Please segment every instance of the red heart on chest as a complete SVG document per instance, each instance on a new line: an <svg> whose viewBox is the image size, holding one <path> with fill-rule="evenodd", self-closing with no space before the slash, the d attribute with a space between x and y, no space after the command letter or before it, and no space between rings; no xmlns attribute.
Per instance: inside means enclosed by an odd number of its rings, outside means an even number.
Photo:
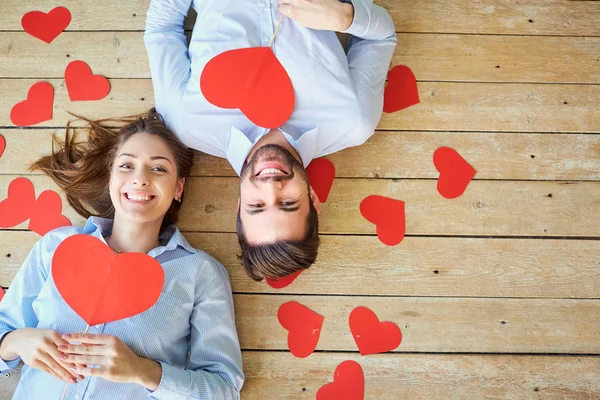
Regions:
<svg viewBox="0 0 600 400"><path fill-rule="evenodd" d="M162 267L154 258L142 253L115 254L108 246L99 239L90 235L78 234L67 238L57 248L52 259L52 275L57 289L67 304L89 325L102 324L130 317L146 311L155 304L161 293L164 281L164 273Z"/></svg>
<svg viewBox="0 0 600 400"><path fill-rule="evenodd" d="M207 101L218 107L232 109L238 108L250 121L259 126L272 129L282 126L290 117L294 109L294 90L290 78L270 47L257 47L232 50L219 54L208 62L202 72L200 80L201 90Z"/></svg>
<svg viewBox="0 0 600 400"><path fill-rule="evenodd" d="M65 70L65 80L68 93L71 101L91 101L100 100L106 97L110 91L110 83L104 76L98 75L93 75L91 69L88 64L83 61L76 60L69 63Z"/></svg>
<svg viewBox="0 0 600 400"><path fill-rule="evenodd" d="M397 325L391 322L380 322L376 314L368 308L360 306L354 309L351 313L349 319L350 328L361 355L375 354L394 350L400 345L402 338L401 330Z"/></svg>
<svg viewBox="0 0 600 400"><path fill-rule="evenodd" d="M288 332L288 348L293 355L299 358L303 358L307 357L314 352L318 343L324 319L325 318L297 302L291 301L280 306L278 313L278 319L280 323Z"/></svg>
<svg viewBox="0 0 600 400"><path fill-rule="evenodd" d="M0 203L0 228L9 228L21 224L30 218L35 206L35 189L33 184L28 178L16 178L10 182L7 192L7 198Z"/></svg>
<svg viewBox="0 0 600 400"><path fill-rule="evenodd" d="M71 21L71 14L67 8L63 7L57 7L46 13L39 11L32 11L25 14L21 19L21 23L24 30L31 35L47 43L51 43L69 24Z"/></svg>
<svg viewBox="0 0 600 400"><path fill-rule="evenodd" d="M18 103L11 109L10 118L12 123L18 126L27 126L34 125L52 119L54 95L54 88L47 82L38 82L29 89L26 99Z"/></svg>
<svg viewBox="0 0 600 400"><path fill-rule="evenodd" d="M335 177L335 167L333 163L327 159L323 158L317 158L319 159L312 160L306 169L309 182L311 186L317 195L321 203L326 203L329 194Z"/></svg>
<svg viewBox="0 0 600 400"><path fill-rule="evenodd" d="M55 192L50 190L46 190L39 195L31 215L28 227L31 230L43 236L48 232L59 227L72 225L68 219L62 215L62 201L59 195Z"/></svg>
<svg viewBox="0 0 600 400"><path fill-rule="evenodd" d="M389 246L397 245L402 241L405 235L405 202L378 195L370 195L363 200L360 205L360 211L364 218L376 225L377 236L381 242Z"/></svg>
<svg viewBox="0 0 600 400"><path fill-rule="evenodd" d="M333 382L325 385L318 390L316 397L317 400L364 400L364 375L361 366L355 361L348 360L339 364L334 373L334 378Z"/></svg>
<svg viewBox="0 0 600 400"><path fill-rule="evenodd" d="M384 101L383 112L390 113L407 108L420 102L416 78L413 72L409 67L402 65L398 65L391 69L388 74L388 83L384 90Z"/></svg>
<svg viewBox="0 0 600 400"><path fill-rule="evenodd" d="M453 199L458 197L463 194L469 184L477 172L456 150L446 147L442 147L437 149L434 153L433 161L436 168L440 174L437 184L437 190L442 196L448 199Z"/></svg>

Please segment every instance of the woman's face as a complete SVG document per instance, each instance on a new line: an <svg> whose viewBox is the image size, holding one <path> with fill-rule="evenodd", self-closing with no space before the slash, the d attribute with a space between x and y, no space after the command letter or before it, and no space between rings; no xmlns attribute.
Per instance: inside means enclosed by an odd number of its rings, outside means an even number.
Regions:
<svg viewBox="0 0 600 400"><path fill-rule="evenodd" d="M173 200L181 197L183 190L185 178L179 179L173 154L168 145L158 136L146 133L139 133L130 137L117 152L112 166L109 187L111 199L115 209L115 216L134 222L142 223L155 222L161 223Z"/></svg>

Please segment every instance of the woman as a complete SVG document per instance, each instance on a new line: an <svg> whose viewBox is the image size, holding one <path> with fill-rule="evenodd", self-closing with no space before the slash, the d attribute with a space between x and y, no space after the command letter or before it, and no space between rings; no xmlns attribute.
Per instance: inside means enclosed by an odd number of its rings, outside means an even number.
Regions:
<svg viewBox="0 0 600 400"><path fill-rule="evenodd" d="M70 383L67 399L238 399L243 380L240 349L235 326L231 290L226 269L212 257L190 246L175 225L183 197L185 179L190 176L194 154L171 134L153 108L145 118L140 118L120 129L118 133L102 126L102 122L90 122L88 143L78 143L69 132L59 151L36 162L32 167L49 175L65 192L71 207L88 219L84 227L63 227L50 232L37 242L20 269L0 305L0 371L5 372L22 361L26 364L13 399L61 399L66 382ZM51 260L55 249L65 238L78 233L90 234L102 240L116 252L143 252L156 259L163 267L165 279L162 292L156 304L145 312L123 320L89 327L88 334L83 334L87 324L71 310L58 293L51 274Z"/></svg>

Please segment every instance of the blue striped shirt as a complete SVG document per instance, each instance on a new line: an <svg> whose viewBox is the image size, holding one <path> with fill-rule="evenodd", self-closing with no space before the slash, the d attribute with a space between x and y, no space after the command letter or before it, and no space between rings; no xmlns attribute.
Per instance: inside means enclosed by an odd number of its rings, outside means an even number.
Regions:
<svg viewBox="0 0 600 400"><path fill-rule="evenodd" d="M163 371L159 387L153 392L136 383L114 383L99 377L89 377L75 385L70 385L66 399L73 400L201 399L237 399L244 380L240 348L235 325L233 300L228 275L222 264L207 254L192 247L174 225L163 231L160 236L160 246L147 253L161 263L165 274L163 290L157 303L145 312L126 319L89 327L89 333L113 335L118 337L140 356L160 362ZM58 292L52 278L51 261L54 251L65 238L78 233L90 234L100 239L111 234L113 220L91 217L84 227L67 227L59 228L42 237L32 249L0 304L0 340L8 333L19 328L32 327L55 330L61 333L84 332L87 325L64 301ZM60 400L66 383L42 371L24 366L21 379L12 400ZM8 361L0 359L0 373L16 367L20 360ZM188 352L191 358L185 368Z"/></svg>

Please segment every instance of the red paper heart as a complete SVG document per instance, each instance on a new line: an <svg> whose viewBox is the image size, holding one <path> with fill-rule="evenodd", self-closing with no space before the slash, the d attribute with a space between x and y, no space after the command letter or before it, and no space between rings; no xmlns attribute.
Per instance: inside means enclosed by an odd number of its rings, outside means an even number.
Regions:
<svg viewBox="0 0 600 400"><path fill-rule="evenodd" d="M321 203L326 203L329 194L335 177L335 167L333 163L327 159L323 158L319 158L311 161L306 170L309 182L317 195Z"/></svg>
<svg viewBox="0 0 600 400"><path fill-rule="evenodd" d="M21 23L24 30L31 35L47 43L51 43L69 24L71 20L71 14L67 8L63 7L56 7L46 14L40 11L32 11L25 14L21 19Z"/></svg>
<svg viewBox="0 0 600 400"><path fill-rule="evenodd" d="M158 261L144 253L135 253L115 254L107 245L97 238L89 235L79 234L67 238L57 248L52 259L52 274L56 287L67 304L90 326L115 321L133 316L145 311L154 305L160 296L164 281L164 272Z"/></svg>
<svg viewBox="0 0 600 400"><path fill-rule="evenodd" d="M435 150L433 159L434 164L440 175L438 179L437 188L438 192L444 197L448 199L453 199L458 197L463 194L469 184L477 172L456 150L446 147L442 147Z"/></svg>
<svg viewBox="0 0 600 400"><path fill-rule="evenodd" d="M351 313L349 319L350 329L361 355L375 354L394 350L400 345L402 337L400 329L397 325L391 322L380 322L375 313L368 308L360 306L354 309Z"/></svg>
<svg viewBox="0 0 600 400"><path fill-rule="evenodd" d="M48 232L59 227L66 226L71 226L69 219L62 215L62 201L59 195L55 192L51 190L46 190L41 193L36 201L34 209L29 222L28 229L37 233L43 236Z"/></svg>
<svg viewBox="0 0 600 400"><path fill-rule="evenodd" d="M341 363L336 369L334 373L334 381L321 387L317 393L316 398L318 400L364 400L364 375L361 366L355 361L348 360Z"/></svg>
<svg viewBox="0 0 600 400"><path fill-rule="evenodd" d="M211 104L223 108L239 108L250 121L259 126L273 129L282 126L290 117L294 108L294 90L290 78L270 47L259 47L232 50L219 54L207 63L201 75L200 84L202 93Z"/></svg>
<svg viewBox="0 0 600 400"><path fill-rule="evenodd" d="M3 154L6 146L6 142L3 136L1 134L0 137L0 158Z"/></svg>
<svg viewBox="0 0 600 400"><path fill-rule="evenodd" d="M66 85L69 95L71 101L91 101L100 100L106 97L110 91L110 83L104 76L98 75L93 75L91 69L88 64L83 61L76 60L69 63L65 70L65 79Z"/></svg>
<svg viewBox="0 0 600 400"><path fill-rule="evenodd" d="M378 195L370 195L363 200L360 205L360 211L364 218L376 225L377 236L381 242L389 246L397 245L402 241L405 235L405 202Z"/></svg>
<svg viewBox="0 0 600 400"><path fill-rule="evenodd" d="M391 69L388 74L388 83L384 90L384 102L383 111L390 113L404 109L417 104L420 102L417 84L415 76L411 69L409 67L402 65L398 65Z"/></svg>
<svg viewBox="0 0 600 400"><path fill-rule="evenodd" d="M0 287L0 302L4 296L5 292L4 292L3 288Z"/></svg>
<svg viewBox="0 0 600 400"><path fill-rule="evenodd" d="M286 287L290 285L300 274L303 270L300 270L296 272L281 278L274 279L267 277L265 279L268 285L273 288L276 289L281 289Z"/></svg>
<svg viewBox="0 0 600 400"><path fill-rule="evenodd" d="M291 353L298 358L304 358L313 353L318 343L324 318L306 307L296 302L292 301L279 306L278 315L278 319L280 323L288 332L288 346Z"/></svg>
<svg viewBox="0 0 600 400"><path fill-rule="evenodd" d="M7 198L0 203L0 228L8 228L13 227L22 223L29 219L35 206L35 191L33 183L29 179L20 177L11 181L8 187L7 194Z"/></svg>
<svg viewBox="0 0 600 400"><path fill-rule="evenodd" d="M27 99L20 102L13 106L10 115L11 122L18 126L27 126L34 125L52 119L54 95L54 88L47 82L39 82L31 86L27 95Z"/></svg>

